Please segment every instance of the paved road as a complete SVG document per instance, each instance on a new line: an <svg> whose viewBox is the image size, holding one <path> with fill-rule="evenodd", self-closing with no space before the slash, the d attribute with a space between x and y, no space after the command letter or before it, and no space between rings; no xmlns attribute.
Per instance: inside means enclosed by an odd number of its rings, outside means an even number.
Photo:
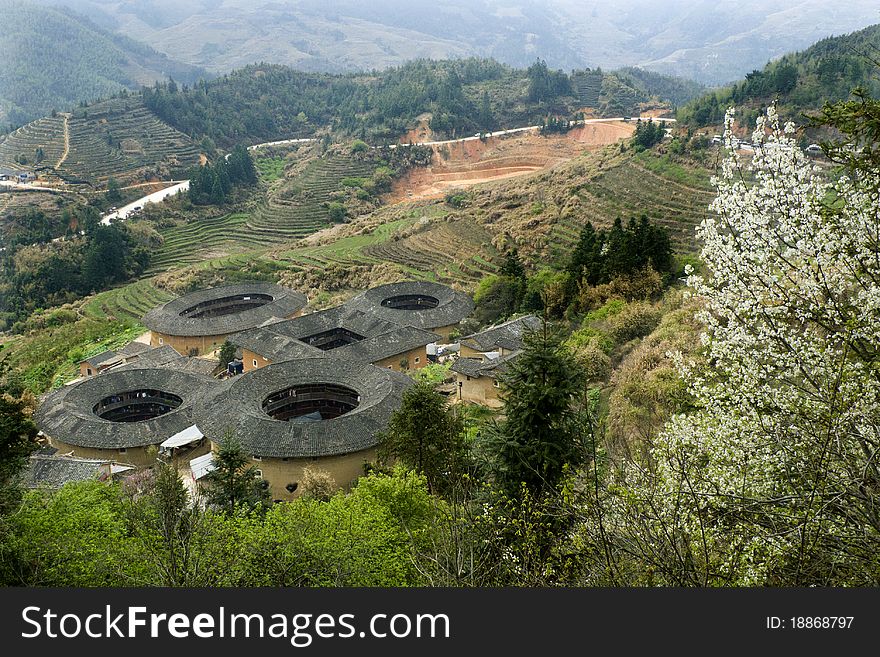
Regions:
<svg viewBox="0 0 880 657"><path fill-rule="evenodd" d="M14 190L25 191L43 191L55 193L60 193L64 190L57 189L59 188L41 186L29 183L22 183L11 181L0 181L0 186L6 187Z"/></svg>
<svg viewBox="0 0 880 657"><path fill-rule="evenodd" d="M190 180L182 181L170 181L171 185L164 189L144 196L111 213L104 215L101 222L103 224L108 225L114 220L126 219L136 208L141 207L147 203L156 203L161 201L170 196L189 189Z"/></svg>
<svg viewBox="0 0 880 657"><path fill-rule="evenodd" d="M141 207L145 204L159 202L170 195L187 190L189 186L189 180L182 181L170 181L173 185L160 191L145 196L112 213L105 215L102 219L102 224L110 224L112 220L125 219L133 212L135 207ZM472 136L456 139L437 141L419 142L415 144L401 144L391 145L390 149L399 146L422 145L428 146L448 144L517 133L539 130L541 126L527 126L523 127L480 134ZM267 142L249 146L247 150L254 150L265 147L318 141L314 138L300 138ZM578 125L607 122L622 122L625 117L613 117L615 118L589 119L577 122ZM653 118L653 120L674 122L674 119L659 119ZM640 117L632 117L629 121L635 121ZM641 117L645 120L653 117ZM27 186L33 190L34 186Z"/></svg>
<svg viewBox="0 0 880 657"><path fill-rule="evenodd" d="M298 139L291 139L268 142L248 146L248 150L255 150L264 147L302 143L313 142L318 140L315 138L300 138Z"/></svg>
<svg viewBox="0 0 880 657"><path fill-rule="evenodd" d="M167 181L172 184L167 188L144 196L111 213L104 215L100 223L108 225L114 220L124 220L138 207L142 207L147 203L157 203L170 196L189 189L189 180L181 181ZM314 138L301 138L266 142L249 146L247 150L255 150L264 147L318 141Z"/></svg>

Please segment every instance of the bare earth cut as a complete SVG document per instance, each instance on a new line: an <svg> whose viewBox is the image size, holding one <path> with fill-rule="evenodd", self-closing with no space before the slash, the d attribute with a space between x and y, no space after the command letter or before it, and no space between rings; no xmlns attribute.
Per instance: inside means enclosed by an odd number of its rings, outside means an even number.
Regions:
<svg viewBox="0 0 880 657"><path fill-rule="evenodd" d="M635 122L612 122L590 123L575 128L563 135L541 135L536 131L525 132L432 146L434 154L431 166L415 169L396 181L388 198L389 203L440 198L450 190L522 175L549 168L569 160L585 152L611 144L632 135L635 129Z"/></svg>

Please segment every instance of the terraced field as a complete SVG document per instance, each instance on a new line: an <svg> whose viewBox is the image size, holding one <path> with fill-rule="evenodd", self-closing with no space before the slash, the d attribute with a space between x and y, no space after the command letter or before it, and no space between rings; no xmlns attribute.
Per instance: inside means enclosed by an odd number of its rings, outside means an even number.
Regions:
<svg viewBox="0 0 880 657"><path fill-rule="evenodd" d="M133 319L139 322L143 315L150 309L171 299L171 294L154 286L151 279L147 278L128 285L110 290L97 295L89 303L84 306L83 311L86 316L100 319L107 318L113 318L118 320Z"/></svg>
<svg viewBox="0 0 880 657"><path fill-rule="evenodd" d="M69 121L70 141L70 153L58 171L61 178L102 183L112 176L122 180L132 180L151 174L167 177L170 170L186 168L198 164L199 154L196 144L188 137L163 122L151 112L136 98L119 98L77 110Z"/></svg>
<svg viewBox="0 0 880 657"><path fill-rule="evenodd" d="M676 250L691 251L696 249L694 229L699 223L710 214L708 207L715 194L708 185L684 184L669 176L652 171L633 160L628 160L576 189L580 201L577 221L565 218L553 227L553 240L570 246L577 240L581 226L586 221L591 221L597 226L608 226L618 215L625 221L631 217L646 214L653 222L668 227Z"/></svg>
<svg viewBox="0 0 880 657"><path fill-rule="evenodd" d="M602 74L597 72L577 72L572 77L572 83L576 95L585 107L595 108L599 106L599 98L602 85Z"/></svg>
<svg viewBox="0 0 880 657"><path fill-rule="evenodd" d="M247 222L245 228L248 233L276 242L299 238L317 231L331 223L326 206L332 193L338 191L344 178L370 176L373 168L368 164L343 155L313 159L298 175L274 183L265 202L258 207Z"/></svg>
<svg viewBox="0 0 880 657"><path fill-rule="evenodd" d="M213 256L239 253L287 243L312 234L331 224L326 206L331 194L339 190L343 177L366 176L372 172L370 165L340 155L325 158L315 158L294 176L271 183L264 199L249 214L232 214L218 219L193 221L185 225L163 231L164 243L152 260L151 271L160 271L192 264Z"/></svg>
<svg viewBox="0 0 880 657"><path fill-rule="evenodd" d="M151 259L150 272L156 272L191 265L216 255L265 246L265 243L246 234L231 238L232 232L244 224L249 215L239 213L227 215L216 219L197 219L186 224L161 231L165 241Z"/></svg>
<svg viewBox="0 0 880 657"><path fill-rule="evenodd" d="M401 239L393 239L363 248L362 253L379 261L396 263L408 271L429 273L441 282L459 282L472 281L495 271L496 267L486 259L498 256L496 251L491 245L491 235L487 229L469 217L465 217L456 221L431 224L428 228Z"/></svg>
<svg viewBox="0 0 880 657"><path fill-rule="evenodd" d="M61 156L64 150L63 116L47 117L22 126L8 135L0 144L0 167L19 171L52 168ZM36 162L37 149L42 149L43 157L42 162ZM25 160L25 164L19 163L21 158Z"/></svg>

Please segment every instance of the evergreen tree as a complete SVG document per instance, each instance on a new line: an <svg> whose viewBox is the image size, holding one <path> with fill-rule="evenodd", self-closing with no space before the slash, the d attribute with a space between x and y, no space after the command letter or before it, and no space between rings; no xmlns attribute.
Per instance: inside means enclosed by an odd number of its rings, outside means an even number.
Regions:
<svg viewBox="0 0 880 657"><path fill-rule="evenodd" d="M14 507L19 500L21 491L19 481L20 472L26 467L28 457L37 447L36 438L37 428L25 413L24 402L0 393L0 514L6 513Z"/></svg>
<svg viewBox="0 0 880 657"><path fill-rule="evenodd" d="M505 260L500 271L501 275L516 280L521 280L526 278L525 269L519 256L517 247L505 253Z"/></svg>
<svg viewBox="0 0 880 657"><path fill-rule="evenodd" d="M481 96L479 112L479 123L483 131L492 131L493 127L493 119L490 106L488 92L484 90Z"/></svg>
<svg viewBox="0 0 880 657"><path fill-rule="evenodd" d="M208 538L206 521L200 508L192 503L178 472L172 466L160 463L154 470L155 477L149 494L131 509L130 518L135 529L134 533L144 548L146 565L152 572L152 581L162 586L190 586L205 585L205 573L209 568L209 556L204 548Z"/></svg>
<svg viewBox="0 0 880 657"><path fill-rule="evenodd" d="M584 374L576 359L546 322L542 329L524 335L525 350L510 363L501 381L503 394L503 420L491 429L487 443L495 481L508 495L517 496L522 485L535 494L552 489L559 481L567 466L577 466L583 459L581 435L575 403L583 391Z"/></svg>
<svg viewBox="0 0 880 657"><path fill-rule="evenodd" d="M601 274L601 242L600 238L591 222L587 222L581 231L578 242L570 257L566 270L568 274L566 289L567 295L570 299L576 293L579 281L585 279L590 284L596 284Z"/></svg>
<svg viewBox="0 0 880 657"><path fill-rule="evenodd" d="M436 392L430 384L421 382L404 391L401 407L392 414L386 431L380 435L379 458L385 462L396 460L426 477L430 492L437 492L449 489L463 472L467 453L467 447L464 436L464 426L460 417L449 409L445 398Z"/></svg>
<svg viewBox="0 0 880 657"><path fill-rule="evenodd" d="M220 444L220 448L214 455L215 468L206 477L206 496L209 504L231 515L240 506L245 506L251 509L266 507L270 499L265 481L257 476L256 467L248 464L248 459L239 441L232 436L227 436Z"/></svg>
<svg viewBox="0 0 880 657"><path fill-rule="evenodd" d="M230 362L235 358L236 348L229 340L226 340L221 347L218 355L220 364L225 368L229 362Z"/></svg>
<svg viewBox="0 0 880 657"><path fill-rule="evenodd" d="M106 203L113 204L119 203L123 197L120 188L119 182L114 177L110 177L107 183L107 190L105 194Z"/></svg>

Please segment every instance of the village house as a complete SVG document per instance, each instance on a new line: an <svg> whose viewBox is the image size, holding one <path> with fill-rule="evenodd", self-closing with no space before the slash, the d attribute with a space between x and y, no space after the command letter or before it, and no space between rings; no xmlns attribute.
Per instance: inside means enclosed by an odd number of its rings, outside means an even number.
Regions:
<svg viewBox="0 0 880 657"><path fill-rule="evenodd" d="M538 330L541 325L541 320L533 315L525 315L488 328L482 331L461 338L459 356L451 367L456 376L454 396L455 400L480 404L492 407L501 407L499 393L500 384L499 379L509 365L521 352L524 347L523 336L526 332Z"/></svg>

